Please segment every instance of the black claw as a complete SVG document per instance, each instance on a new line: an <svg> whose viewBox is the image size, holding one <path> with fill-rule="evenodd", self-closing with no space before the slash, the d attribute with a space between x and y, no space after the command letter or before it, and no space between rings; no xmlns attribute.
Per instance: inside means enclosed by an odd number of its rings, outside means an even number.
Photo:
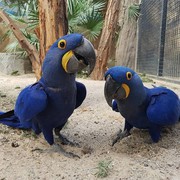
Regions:
<svg viewBox="0 0 180 180"><path fill-rule="evenodd" d="M77 155L71 152L68 152L63 149L59 144L53 144L53 145L57 151L59 151L65 156L69 158L79 158L80 160L80 156Z"/></svg>
<svg viewBox="0 0 180 180"><path fill-rule="evenodd" d="M74 142L71 141L67 139L64 135L60 134L59 133L59 138L61 142L61 144L65 145L69 145L75 147L73 146L77 147L81 147L80 146L78 143Z"/></svg>
<svg viewBox="0 0 180 180"><path fill-rule="evenodd" d="M113 140L112 145L113 147L115 143L116 144L118 140L118 138L117 138Z"/></svg>
<svg viewBox="0 0 180 180"><path fill-rule="evenodd" d="M72 158L76 158L80 159L80 156L77 155L71 152L66 152L66 154L63 154L67 157Z"/></svg>
<svg viewBox="0 0 180 180"><path fill-rule="evenodd" d="M115 145L113 144L117 144L116 143L124 138L129 136L130 134L130 133L127 129L123 131L120 129L119 133L118 133L116 138L113 140L112 145L113 146Z"/></svg>

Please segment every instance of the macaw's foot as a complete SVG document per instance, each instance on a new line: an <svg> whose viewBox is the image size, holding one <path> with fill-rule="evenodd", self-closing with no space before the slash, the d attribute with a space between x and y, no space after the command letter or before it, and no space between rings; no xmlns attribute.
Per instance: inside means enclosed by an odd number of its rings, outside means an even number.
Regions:
<svg viewBox="0 0 180 180"><path fill-rule="evenodd" d="M114 144L126 137L127 137L131 134L130 133L127 129L123 131L120 129L119 133L118 133L116 138L113 140L112 145L113 147L114 145Z"/></svg>
<svg viewBox="0 0 180 180"><path fill-rule="evenodd" d="M59 127L61 128L55 128L54 131L55 133L59 138L62 145L68 145L77 147L81 147L80 146L78 143L74 142L73 142L69 140L63 135L60 133L60 130L63 128Z"/></svg>
<svg viewBox="0 0 180 180"><path fill-rule="evenodd" d="M78 143L74 142L73 142L69 140L63 135L59 133L59 137L61 144L66 145L75 146L76 147L80 147L80 145Z"/></svg>
<svg viewBox="0 0 180 180"><path fill-rule="evenodd" d="M63 149L61 145L57 144L54 144L52 145L55 150L62 153L63 155L69 158L81 158L79 156L71 152L68 152Z"/></svg>

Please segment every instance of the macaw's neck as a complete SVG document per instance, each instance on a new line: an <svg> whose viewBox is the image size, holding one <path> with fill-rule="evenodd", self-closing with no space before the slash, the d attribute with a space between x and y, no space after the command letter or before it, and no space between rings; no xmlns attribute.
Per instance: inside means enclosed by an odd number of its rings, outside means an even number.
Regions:
<svg viewBox="0 0 180 180"><path fill-rule="evenodd" d="M41 80L39 81L43 81L46 85L46 86L55 88L59 88L68 87L75 82L75 74L68 74L64 72L62 73L52 72L49 74L43 74Z"/></svg>
<svg viewBox="0 0 180 180"><path fill-rule="evenodd" d="M43 63L42 70L42 78L46 86L56 88L63 88L67 85L69 84L69 85L73 84L74 81L75 83L75 74L68 74L63 68L61 61L63 54L59 52L59 49L57 48L53 48L47 52L46 57Z"/></svg>
<svg viewBox="0 0 180 180"><path fill-rule="evenodd" d="M130 95L127 100L128 101L133 102L134 106L136 104L138 106L142 104L144 104L142 103L146 100L147 96L147 92L144 86L142 85L144 84L140 85L135 88L134 87L132 91L131 91Z"/></svg>
<svg viewBox="0 0 180 180"><path fill-rule="evenodd" d="M46 58L44 61L42 69L42 77L45 83L48 87L58 88L66 86L68 84L72 84L70 83L75 82L75 74L70 74L66 72L65 71L62 66L61 61L58 59L62 59L61 55L57 54L59 53L52 52L54 53L47 53Z"/></svg>
<svg viewBox="0 0 180 180"><path fill-rule="evenodd" d="M137 84L139 85L134 88L133 87L130 89L130 93L128 97L129 98L127 98L123 100L122 100L121 104L122 102L123 106L125 105L132 108L140 106L145 103L148 97L147 95L147 91L146 88L142 85L144 84Z"/></svg>

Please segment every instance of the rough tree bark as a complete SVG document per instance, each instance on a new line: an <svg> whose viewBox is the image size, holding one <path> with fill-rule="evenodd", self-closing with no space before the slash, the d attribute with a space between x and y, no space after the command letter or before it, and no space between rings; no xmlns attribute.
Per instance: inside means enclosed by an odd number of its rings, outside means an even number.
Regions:
<svg viewBox="0 0 180 180"><path fill-rule="evenodd" d="M91 76L93 80L102 80L104 76L104 72L106 71L107 67L107 63L109 56L111 52L111 48L113 43L116 43L112 41L116 31L116 27L119 13L119 8L120 0L109 0L108 2L107 9L105 17L105 19L101 36L97 52L97 60L95 68Z"/></svg>
<svg viewBox="0 0 180 180"><path fill-rule="evenodd" d="M135 69L136 48L137 42L137 22L132 20L133 21L128 20L128 10L129 6L135 3L138 4L139 2L139 0L121 0L120 8L119 13L118 24L120 28L119 37L117 43L115 58L116 62L116 65L127 66L133 69Z"/></svg>
<svg viewBox="0 0 180 180"><path fill-rule="evenodd" d="M67 10L67 5L66 0L39 0L39 17L40 37L40 58L41 62L43 62L45 55L50 46L61 36L67 34L68 30Z"/></svg>
<svg viewBox="0 0 180 180"><path fill-rule="evenodd" d="M23 34L18 27L13 21L4 11L0 10L0 16L2 19L9 27L13 32L18 41L22 48L26 50L29 56L30 60L32 64L33 69L35 73L36 78L39 79L40 79L41 75L41 64L39 60L39 54L35 47L29 43L25 36Z"/></svg>

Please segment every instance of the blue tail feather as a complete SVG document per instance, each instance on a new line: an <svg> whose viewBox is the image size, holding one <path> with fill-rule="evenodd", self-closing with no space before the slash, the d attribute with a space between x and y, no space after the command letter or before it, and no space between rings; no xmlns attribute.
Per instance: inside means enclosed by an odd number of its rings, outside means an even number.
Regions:
<svg viewBox="0 0 180 180"><path fill-rule="evenodd" d="M6 114L8 113L0 112L0 123L1 123L10 127L21 129L31 129L31 122L27 121L29 122L22 122L24 123L20 122L20 121L17 116L11 114L11 115L4 117L5 113ZM2 119L1 117L2 115Z"/></svg>

